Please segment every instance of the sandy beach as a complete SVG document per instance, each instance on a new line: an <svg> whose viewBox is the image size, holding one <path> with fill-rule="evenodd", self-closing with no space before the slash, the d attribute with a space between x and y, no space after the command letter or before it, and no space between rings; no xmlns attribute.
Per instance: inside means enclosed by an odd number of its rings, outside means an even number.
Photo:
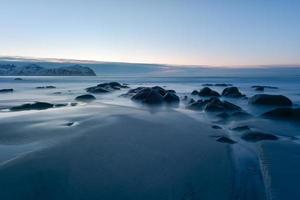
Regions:
<svg viewBox="0 0 300 200"><path fill-rule="evenodd" d="M214 130L207 124L201 123L182 113L174 111L151 112L151 110L136 109L119 106L104 105L99 106L91 105L79 108L56 109L31 113L26 113L1 120L0 126L6 130L0 137L1 151L7 153L1 157L0 178L0 199L141 199L231 199L233 185L233 169L230 159L228 145L216 142L211 136L219 134L220 130ZM11 148L11 146L20 146L21 153ZM71 126L66 126L66 122L76 122ZM26 151L22 151L22 145Z"/></svg>

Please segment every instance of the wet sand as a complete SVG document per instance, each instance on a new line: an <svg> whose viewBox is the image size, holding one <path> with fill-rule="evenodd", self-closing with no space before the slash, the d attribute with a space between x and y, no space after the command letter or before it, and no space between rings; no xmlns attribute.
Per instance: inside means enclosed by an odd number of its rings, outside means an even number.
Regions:
<svg viewBox="0 0 300 200"><path fill-rule="evenodd" d="M213 130L210 125L196 120L183 113L173 110L155 111L119 106L90 104L92 105L32 112L22 112L18 115L2 118L0 122L0 126L3 130L0 135L0 155L1 160L0 169L0 199L7 199L156 199L232 199L234 184L234 168L231 161L229 145L216 142L212 135L220 134L220 130ZM69 122L76 122L70 126L65 125ZM19 152L12 147L21 147Z"/></svg>

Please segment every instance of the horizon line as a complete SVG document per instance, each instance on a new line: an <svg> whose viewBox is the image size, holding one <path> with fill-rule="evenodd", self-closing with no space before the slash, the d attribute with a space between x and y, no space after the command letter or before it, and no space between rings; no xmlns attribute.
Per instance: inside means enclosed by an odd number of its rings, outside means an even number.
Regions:
<svg viewBox="0 0 300 200"><path fill-rule="evenodd" d="M16 59L15 62L21 61L21 59L30 61L30 60L36 62L42 62L63 63L70 63L75 62L73 63L92 64L114 63L130 64L153 65L157 65L169 67L171 66L176 67L188 67L195 68L199 67L214 68L254 68L283 67L289 67L296 68L300 67L300 63L298 64L267 64L245 65L212 65L190 64L180 64L160 63L140 62L136 62L114 61L107 61L93 60L85 59L63 58L44 57L26 56L14 56L0 55L0 59L7 59L7 61L11 61L8 59Z"/></svg>

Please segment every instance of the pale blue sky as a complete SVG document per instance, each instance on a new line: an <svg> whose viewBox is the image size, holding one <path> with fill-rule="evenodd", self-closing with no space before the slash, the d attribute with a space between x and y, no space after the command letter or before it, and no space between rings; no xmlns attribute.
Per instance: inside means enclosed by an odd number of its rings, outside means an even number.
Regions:
<svg viewBox="0 0 300 200"><path fill-rule="evenodd" d="M11 56L24 56L54 58L87 59L105 61L146 62L152 63L215 65L246 65L269 64L300 64L300 0L294 0L158 0L7 0L0 0L0 25L1 29L0 40L0 55Z"/></svg>

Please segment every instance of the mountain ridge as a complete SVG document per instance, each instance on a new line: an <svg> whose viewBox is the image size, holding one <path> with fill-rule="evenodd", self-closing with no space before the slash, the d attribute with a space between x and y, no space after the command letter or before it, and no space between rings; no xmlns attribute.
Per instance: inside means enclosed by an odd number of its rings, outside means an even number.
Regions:
<svg viewBox="0 0 300 200"><path fill-rule="evenodd" d="M0 64L0 76L96 76L96 74L93 70L88 67L79 65L73 65L61 67L53 68L46 68L34 63L31 63L26 65L18 66L14 64Z"/></svg>

